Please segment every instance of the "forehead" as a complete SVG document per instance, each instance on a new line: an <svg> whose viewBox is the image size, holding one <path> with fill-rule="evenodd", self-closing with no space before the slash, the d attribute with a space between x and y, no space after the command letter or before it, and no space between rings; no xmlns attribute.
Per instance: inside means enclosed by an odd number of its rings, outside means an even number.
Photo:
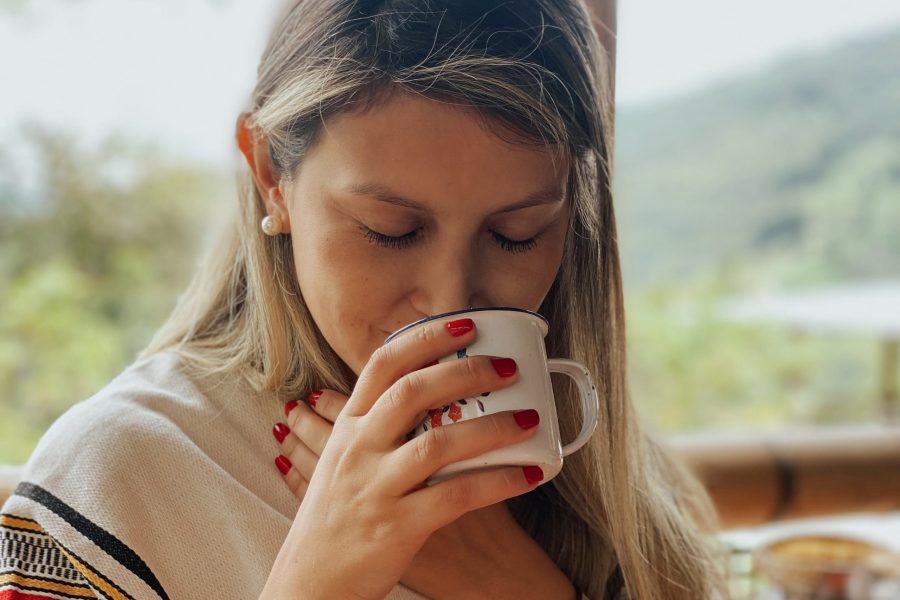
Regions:
<svg viewBox="0 0 900 600"><path fill-rule="evenodd" d="M309 177L331 190L345 189L362 182L378 182L410 196L437 203L466 201L482 205L494 205L512 198L520 198L556 183L564 190L566 165L557 146L528 146L505 140L489 129L473 109L409 94L398 94L368 110L341 114L327 120L299 169L298 178Z"/></svg>

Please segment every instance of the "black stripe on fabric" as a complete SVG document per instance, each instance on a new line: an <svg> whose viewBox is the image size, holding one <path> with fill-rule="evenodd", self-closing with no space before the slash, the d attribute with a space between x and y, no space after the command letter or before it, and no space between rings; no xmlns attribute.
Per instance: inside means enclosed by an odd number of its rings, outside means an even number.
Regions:
<svg viewBox="0 0 900 600"><path fill-rule="evenodd" d="M6 570L0 571L0 577L10 574L15 574L32 579L74 587L82 588L86 590L91 590L91 586L87 584L78 583L70 580L57 578L51 578L39 575L27 573L19 569ZM72 567L72 570L78 570Z"/></svg>
<svg viewBox="0 0 900 600"><path fill-rule="evenodd" d="M21 528L19 527L15 527L7 525L0 525L0 530L18 531L21 532L30 533L36 535L41 535L41 533L37 532L32 529Z"/></svg>
<svg viewBox="0 0 900 600"><path fill-rule="evenodd" d="M40 524L36 521L27 517L16 515L11 513L1 512L0 517L7 517L29 522L38 525Z"/></svg>
<svg viewBox="0 0 900 600"><path fill-rule="evenodd" d="M44 506L65 520L70 525L141 579L164 600L170 600L159 581L146 564L130 547L113 535L97 525L48 491L37 485L23 481L17 485L13 494L28 498Z"/></svg>
<svg viewBox="0 0 900 600"><path fill-rule="evenodd" d="M86 583L83 587L92 591L101 598L107 600L113 600L112 596L99 588L95 588L90 580L73 565L69 559L63 552L67 553L80 562L96 576L112 588L122 596L130 600L134 600L134 598L95 568L87 561L61 543L42 528L40 532L28 531L29 537L45 539L47 545L33 546L30 540L6 540L22 546L31 546L27 554L23 557L25 561L35 567L40 569L42 573L46 570L63 569L71 572ZM38 574L28 573L18 570L24 576L40 579L48 579ZM82 584L68 583L70 585L80 585ZM38 555L32 554L37 549ZM71 581L67 576L66 579L67 583Z"/></svg>
<svg viewBox="0 0 900 600"><path fill-rule="evenodd" d="M100 572L90 563L69 548L64 545L55 538L47 534L53 542L58 546L57 550L61 550L66 552L88 568L95 575L101 579L113 588L123 596L129 600L135 599L123 589ZM82 576L88 583L89 587L96 593L101 594L103 598L110 600L114 600L112 596L100 589L95 587L82 572ZM65 562L71 565L72 569L78 570L68 559L64 554L60 554Z"/></svg>

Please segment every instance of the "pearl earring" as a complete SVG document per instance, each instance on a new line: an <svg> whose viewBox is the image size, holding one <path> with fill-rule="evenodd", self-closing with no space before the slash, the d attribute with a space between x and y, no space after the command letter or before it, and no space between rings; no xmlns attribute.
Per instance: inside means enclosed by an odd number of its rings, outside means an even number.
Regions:
<svg viewBox="0 0 900 600"><path fill-rule="evenodd" d="M269 236L275 236L281 233L282 223L278 215L268 215L262 219L261 226L264 233Z"/></svg>

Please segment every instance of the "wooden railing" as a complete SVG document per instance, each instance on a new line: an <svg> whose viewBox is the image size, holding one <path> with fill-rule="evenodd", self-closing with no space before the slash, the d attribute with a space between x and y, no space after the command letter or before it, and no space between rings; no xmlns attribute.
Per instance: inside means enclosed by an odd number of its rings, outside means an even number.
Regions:
<svg viewBox="0 0 900 600"><path fill-rule="evenodd" d="M784 519L843 514L852 512L900 510L900 426L874 426L867 427L794 431L769 436L713 434L670 439L669 447L686 462L708 490L719 514L721 526L727 528L762 524Z"/></svg>

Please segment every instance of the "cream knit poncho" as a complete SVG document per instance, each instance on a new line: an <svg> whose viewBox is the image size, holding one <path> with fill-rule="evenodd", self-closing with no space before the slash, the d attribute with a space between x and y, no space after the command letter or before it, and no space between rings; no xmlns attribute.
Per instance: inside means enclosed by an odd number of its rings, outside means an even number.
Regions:
<svg viewBox="0 0 900 600"><path fill-rule="evenodd" d="M22 482L0 511L0 599L88 598L183 599L257 599L300 505L272 463L280 448L270 432L273 424L283 417L281 401L254 393L244 381L227 377L199 379L188 376L174 353L160 353L136 362L94 396L73 406L47 430L26 466ZM424 597L399 584L388 597L392 600L412 600Z"/></svg>

